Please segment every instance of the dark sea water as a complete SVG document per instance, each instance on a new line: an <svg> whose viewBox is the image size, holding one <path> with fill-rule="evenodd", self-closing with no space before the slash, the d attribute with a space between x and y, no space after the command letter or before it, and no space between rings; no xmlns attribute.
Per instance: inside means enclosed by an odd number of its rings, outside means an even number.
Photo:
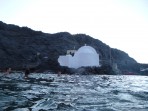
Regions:
<svg viewBox="0 0 148 111"><path fill-rule="evenodd" d="M58 76L57 74L32 74L28 76L32 79L25 80L23 77L23 74L17 73L8 75L0 74L0 111L148 111L148 77L144 76L124 76L120 75L116 76L110 75L71 75L62 75Z"/></svg>

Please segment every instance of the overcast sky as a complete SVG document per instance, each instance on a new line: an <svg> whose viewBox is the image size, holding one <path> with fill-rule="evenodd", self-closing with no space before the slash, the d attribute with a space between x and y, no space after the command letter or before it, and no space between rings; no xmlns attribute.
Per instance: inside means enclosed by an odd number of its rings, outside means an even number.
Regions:
<svg viewBox="0 0 148 111"><path fill-rule="evenodd" d="M102 41L110 46L110 47L115 48L122 50L126 52L138 62L143 63L148 63L148 0L0 0L0 20L9 24L15 24L21 26L26 26L31 28L35 30L39 30L48 33L54 33L66 31L72 34L83 33L91 36Z"/></svg>

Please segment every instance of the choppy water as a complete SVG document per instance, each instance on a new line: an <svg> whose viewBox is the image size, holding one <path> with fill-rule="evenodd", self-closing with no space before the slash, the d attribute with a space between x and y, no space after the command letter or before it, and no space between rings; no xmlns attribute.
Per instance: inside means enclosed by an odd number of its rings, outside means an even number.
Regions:
<svg viewBox="0 0 148 111"><path fill-rule="evenodd" d="M12 74L8 75L0 74L0 111L148 111L148 77L144 76L109 76L107 75L103 76L91 75L86 76L84 75L61 75L59 76L55 74L31 74L30 77L35 79L27 80L23 79L21 74ZM54 79L54 81L51 81L51 78Z"/></svg>

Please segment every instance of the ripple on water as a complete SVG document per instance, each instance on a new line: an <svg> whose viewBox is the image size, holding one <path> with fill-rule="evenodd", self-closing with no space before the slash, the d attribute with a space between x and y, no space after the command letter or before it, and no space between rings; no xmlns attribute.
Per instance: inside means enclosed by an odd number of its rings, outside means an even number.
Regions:
<svg viewBox="0 0 148 111"><path fill-rule="evenodd" d="M101 76L93 75L62 75L58 76L55 74L32 74L28 76L33 79L27 80L21 79L21 74L14 74L10 75L0 75L0 106L2 110L13 110L15 111L20 110L25 111L29 110L36 111L42 110L63 111L148 111L148 77L140 76L123 76L99 75ZM50 81L52 77L55 81Z"/></svg>

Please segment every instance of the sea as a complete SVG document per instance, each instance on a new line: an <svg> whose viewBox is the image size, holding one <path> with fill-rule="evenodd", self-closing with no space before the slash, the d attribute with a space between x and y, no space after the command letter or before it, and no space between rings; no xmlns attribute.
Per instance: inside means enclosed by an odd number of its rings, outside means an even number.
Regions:
<svg viewBox="0 0 148 111"><path fill-rule="evenodd" d="M0 111L148 111L148 76L123 75L83 75L79 74L75 75L64 74L40 73L31 73L28 78L24 78L24 73L14 73L8 74L0 73Z"/></svg>

